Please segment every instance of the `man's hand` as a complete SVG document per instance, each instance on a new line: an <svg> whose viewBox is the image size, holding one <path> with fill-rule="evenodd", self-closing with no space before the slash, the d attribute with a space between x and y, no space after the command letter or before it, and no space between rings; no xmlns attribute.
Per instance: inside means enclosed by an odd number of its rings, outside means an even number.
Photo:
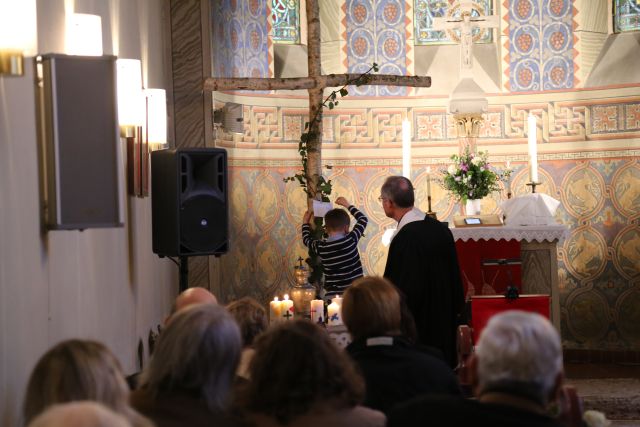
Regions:
<svg viewBox="0 0 640 427"><path fill-rule="evenodd" d="M307 210L304 215L303 218L303 224L309 224L311 220L313 217L313 211L311 210Z"/></svg>
<svg viewBox="0 0 640 427"><path fill-rule="evenodd" d="M347 208L351 205L347 199L341 196L336 199L335 203L346 208Z"/></svg>

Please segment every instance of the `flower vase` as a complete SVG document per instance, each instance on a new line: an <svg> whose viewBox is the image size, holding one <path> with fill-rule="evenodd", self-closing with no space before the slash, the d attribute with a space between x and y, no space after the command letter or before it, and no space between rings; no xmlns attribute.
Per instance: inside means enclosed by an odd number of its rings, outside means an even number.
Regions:
<svg viewBox="0 0 640 427"><path fill-rule="evenodd" d="M468 199L465 205L465 209L466 215L479 215L481 212L481 199Z"/></svg>

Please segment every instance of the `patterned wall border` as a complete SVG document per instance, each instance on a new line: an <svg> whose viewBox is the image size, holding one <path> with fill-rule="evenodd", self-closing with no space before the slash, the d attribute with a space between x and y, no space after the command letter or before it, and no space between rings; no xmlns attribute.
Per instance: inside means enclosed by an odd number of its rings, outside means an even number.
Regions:
<svg viewBox="0 0 640 427"><path fill-rule="evenodd" d="M496 144L509 144L515 139L522 139L527 137L526 118L530 112L537 117L539 142L554 143L636 138L640 137L640 97L601 99L590 101L556 101L540 103L517 103L491 106L480 129L479 139L481 143ZM455 124L451 115L447 114L445 107L415 107L411 108L391 107L374 108L341 108L325 112L323 140L335 148L356 148L394 147L401 142L401 122L406 117L411 118L414 146L431 147L457 145ZM308 114L304 109L296 107L256 106L245 105L245 133L240 141L232 140L230 135L223 136L219 143L226 147L242 146L248 143L273 148L285 143L287 148L298 141Z"/></svg>

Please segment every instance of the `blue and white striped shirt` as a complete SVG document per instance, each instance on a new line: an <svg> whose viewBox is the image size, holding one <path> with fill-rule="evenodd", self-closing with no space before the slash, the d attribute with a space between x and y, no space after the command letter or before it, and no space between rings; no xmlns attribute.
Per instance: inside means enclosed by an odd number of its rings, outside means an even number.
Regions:
<svg viewBox="0 0 640 427"><path fill-rule="evenodd" d="M367 217L352 205L347 208L351 214L356 219L356 223L352 230L343 237L331 240L315 240L311 234L310 224L302 224L302 233L303 243L320 257L324 269L325 279L325 289L328 294L342 293L356 279L363 276L363 270L357 247L357 243L362 236L368 222Z"/></svg>

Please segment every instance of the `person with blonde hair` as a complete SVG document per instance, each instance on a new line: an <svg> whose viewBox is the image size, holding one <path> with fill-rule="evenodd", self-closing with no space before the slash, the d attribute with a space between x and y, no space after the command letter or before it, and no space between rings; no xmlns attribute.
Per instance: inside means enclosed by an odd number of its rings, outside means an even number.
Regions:
<svg viewBox="0 0 640 427"><path fill-rule="evenodd" d="M118 361L106 346L96 341L72 339L60 343L48 351L40 358L31 374L27 387L24 408L25 424L29 422L53 404L87 400L99 402L128 419L134 427L150 426L149 421L142 417L129 406L128 401L129 391Z"/></svg>
<svg viewBox="0 0 640 427"><path fill-rule="evenodd" d="M253 346L255 338L267 328L268 324L267 316L265 308L253 298L249 297L244 297L228 304L227 309L237 322L241 332L243 344L243 348L239 365L236 373L240 378L249 379L250 377L248 370L249 364L255 353Z"/></svg>
<svg viewBox="0 0 640 427"><path fill-rule="evenodd" d="M441 394L460 395L460 390L457 379L447 364L436 356L441 354L436 350L416 346L402 333L401 298L395 287L387 280L381 277L369 276L356 280L343 296L342 310L343 320L353 339L347 347L347 352L360 368L366 383L366 393L363 405L385 412L389 410L395 405L422 394Z"/></svg>
<svg viewBox="0 0 640 427"><path fill-rule="evenodd" d="M204 426L229 426L237 424L227 413L227 407L234 378L240 355L242 343L239 329L235 321L225 308L216 304L196 304L178 311L172 318L160 336L154 353L146 370L142 373L141 386L131 394L132 406L154 421L158 427L185 426L195 427Z"/></svg>
<svg viewBox="0 0 640 427"><path fill-rule="evenodd" d="M245 421L256 427L275 427L279 426L298 427L383 427L387 418L382 413L359 405L364 393L364 384L347 355L338 348L325 330L307 320L299 319L280 324L268 330L257 339L255 344L256 354L250 365L251 380L238 399L237 406L245 412Z"/></svg>
<svg viewBox="0 0 640 427"><path fill-rule="evenodd" d="M130 427L132 426L126 418L121 415L116 413L105 406L97 402L87 401L80 401L61 404L57 404L51 406L31 422L27 427Z"/></svg>

